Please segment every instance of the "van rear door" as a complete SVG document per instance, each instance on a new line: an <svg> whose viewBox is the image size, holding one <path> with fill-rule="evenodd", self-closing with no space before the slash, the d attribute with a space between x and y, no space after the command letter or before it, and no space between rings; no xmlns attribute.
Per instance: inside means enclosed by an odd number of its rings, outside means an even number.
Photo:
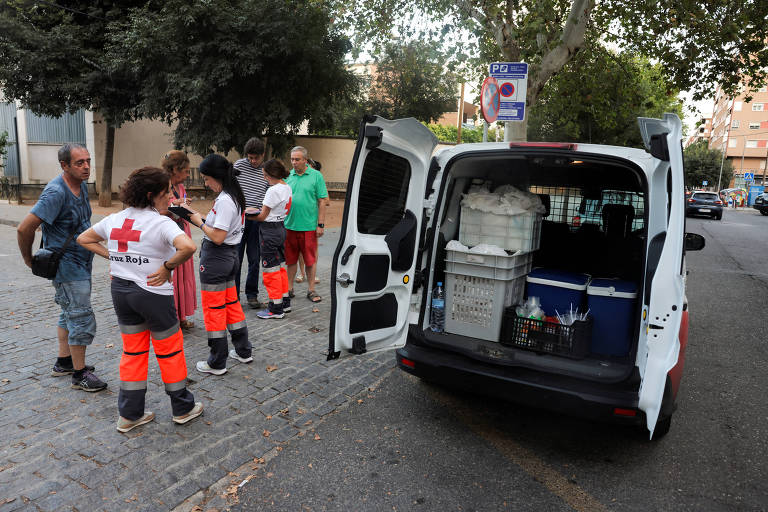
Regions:
<svg viewBox="0 0 768 512"><path fill-rule="evenodd" d="M334 359L343 354L359 354L363 352L404 346L408 330L408 313L416 264L417 240L423 220L423 205L426 181L432 152L438 142L433 133L413 118L391 121L377 117L367 117L363 122L350 171L342 229L332 264L333 283L331 288L332 304L328 359Z"/></svg>
<svg viewBox="0 0 768 512"><path fill-rule="evenodd" d="M655 158L654 162L655 168L649 173L648 254L646 266L645 303L643 311L646 330L640 338L636 362L640 372L641 380L638 408L646 414L647 427L652 436L660 412L668 373L678 361L680 346L678 335L680 329L685 292L682 260L683 256L685 211L682 148L682 123L675 114L665 114L663 119L638 118L640 129L646 148Z"/></svg>

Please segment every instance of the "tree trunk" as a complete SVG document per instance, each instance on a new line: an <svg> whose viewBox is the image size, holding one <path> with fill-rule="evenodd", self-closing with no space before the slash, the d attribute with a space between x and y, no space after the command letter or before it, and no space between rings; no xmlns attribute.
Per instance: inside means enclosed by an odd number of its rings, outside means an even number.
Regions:
<svg viewBox="0 0 768 512"><path fill-rule="evenodd" d="M99 194L99 206L104 207L111 207L112 192L111 188L112 182L112 173L114 149L115 137L115 125L107 124L104 164L102 171Z"/></svg>

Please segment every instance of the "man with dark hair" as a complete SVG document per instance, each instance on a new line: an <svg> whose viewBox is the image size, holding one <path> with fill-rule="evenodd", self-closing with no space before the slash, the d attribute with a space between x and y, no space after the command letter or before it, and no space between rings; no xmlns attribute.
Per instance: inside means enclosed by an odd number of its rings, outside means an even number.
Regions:
<svg viewBox="0 0 768 512"><path fill-rule="evenodd" d="M96 332L96 323L90 300L92 262L93 254L75 242L76 237L91 226L91 212L86 183L90 175L91 160L88 150L80 144L65 144L58 152L59 163L63 172L47 184L36 204L22 221L17 230L17 240L24 262L31 267L32 261L32 248L37 228L42 226L43 247L54 252L64 250L53 284L55 291L55 301L61 308L57 331L59 346L58 358L52 370L52 376L72 375L72 388L93 392L104 390L108 386L93 373L94 367L85 365L86 347L91 344Z"/></svg>
<svg viewBox="0 0 768 512"><path fill-rule="evenodd" d="M263 175L262 168L265 152L265 145L259 138L253 137L246 142L243 152L245 156L234 163L235 170L239 172L237 179L243 191L246 201L246 217L243 236L239 244L238 252L240 261L235 279L237 293L239 298L241 273L243 257L247 250L248 267L245 290L248 305L255 310L267 306L259 303L258 296L260 257L259 222L255 220L256 216L261 208L268 184Z"/></svg>

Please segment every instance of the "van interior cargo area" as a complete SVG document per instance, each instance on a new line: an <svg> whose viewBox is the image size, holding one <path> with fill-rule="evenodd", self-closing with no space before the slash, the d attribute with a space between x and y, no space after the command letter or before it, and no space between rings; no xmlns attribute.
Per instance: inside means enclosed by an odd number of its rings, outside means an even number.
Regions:
<svg viewBox="0 0 768 512"><path fill-rule="evenodd" d="M627 354L588 354L576 359L504 345L497 340L486 340L450 332L436 333L429 329L429 297L425 301L424 340L428 343L495 364L528 368L605 383L627 380L634 371L639 325L637 319L641 313L646 240L646 184L643 172L624 159L563 150L467 153L452 161L444 171L442 205L449 205L432 220L440 222L431 254L432 286L446 279L446 243L458 239L461 219L461 199L473 184L488 183L493 190L502 185L509 185L538 195L547 211L542 216L539 247L533 253L532 266L588 274L593 278L611 278L636 283L638 300L633 305L634 326Z"/></svg>

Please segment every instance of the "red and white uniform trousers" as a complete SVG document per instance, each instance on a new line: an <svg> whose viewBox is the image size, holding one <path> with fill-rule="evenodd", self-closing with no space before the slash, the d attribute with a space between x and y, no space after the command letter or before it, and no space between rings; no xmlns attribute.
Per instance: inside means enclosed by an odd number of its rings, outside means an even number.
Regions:
<svg viewBox="0 0 768 512"><path fill-rule="evenodd" d="M284 249L286 237L286 231L282 221L262 222L260 226L260 234L262 269L262 279L269 298L269 312L276 314L282 314L285 308L290 307L289 286L287 271L285 264L285 254Z"/></svg>

